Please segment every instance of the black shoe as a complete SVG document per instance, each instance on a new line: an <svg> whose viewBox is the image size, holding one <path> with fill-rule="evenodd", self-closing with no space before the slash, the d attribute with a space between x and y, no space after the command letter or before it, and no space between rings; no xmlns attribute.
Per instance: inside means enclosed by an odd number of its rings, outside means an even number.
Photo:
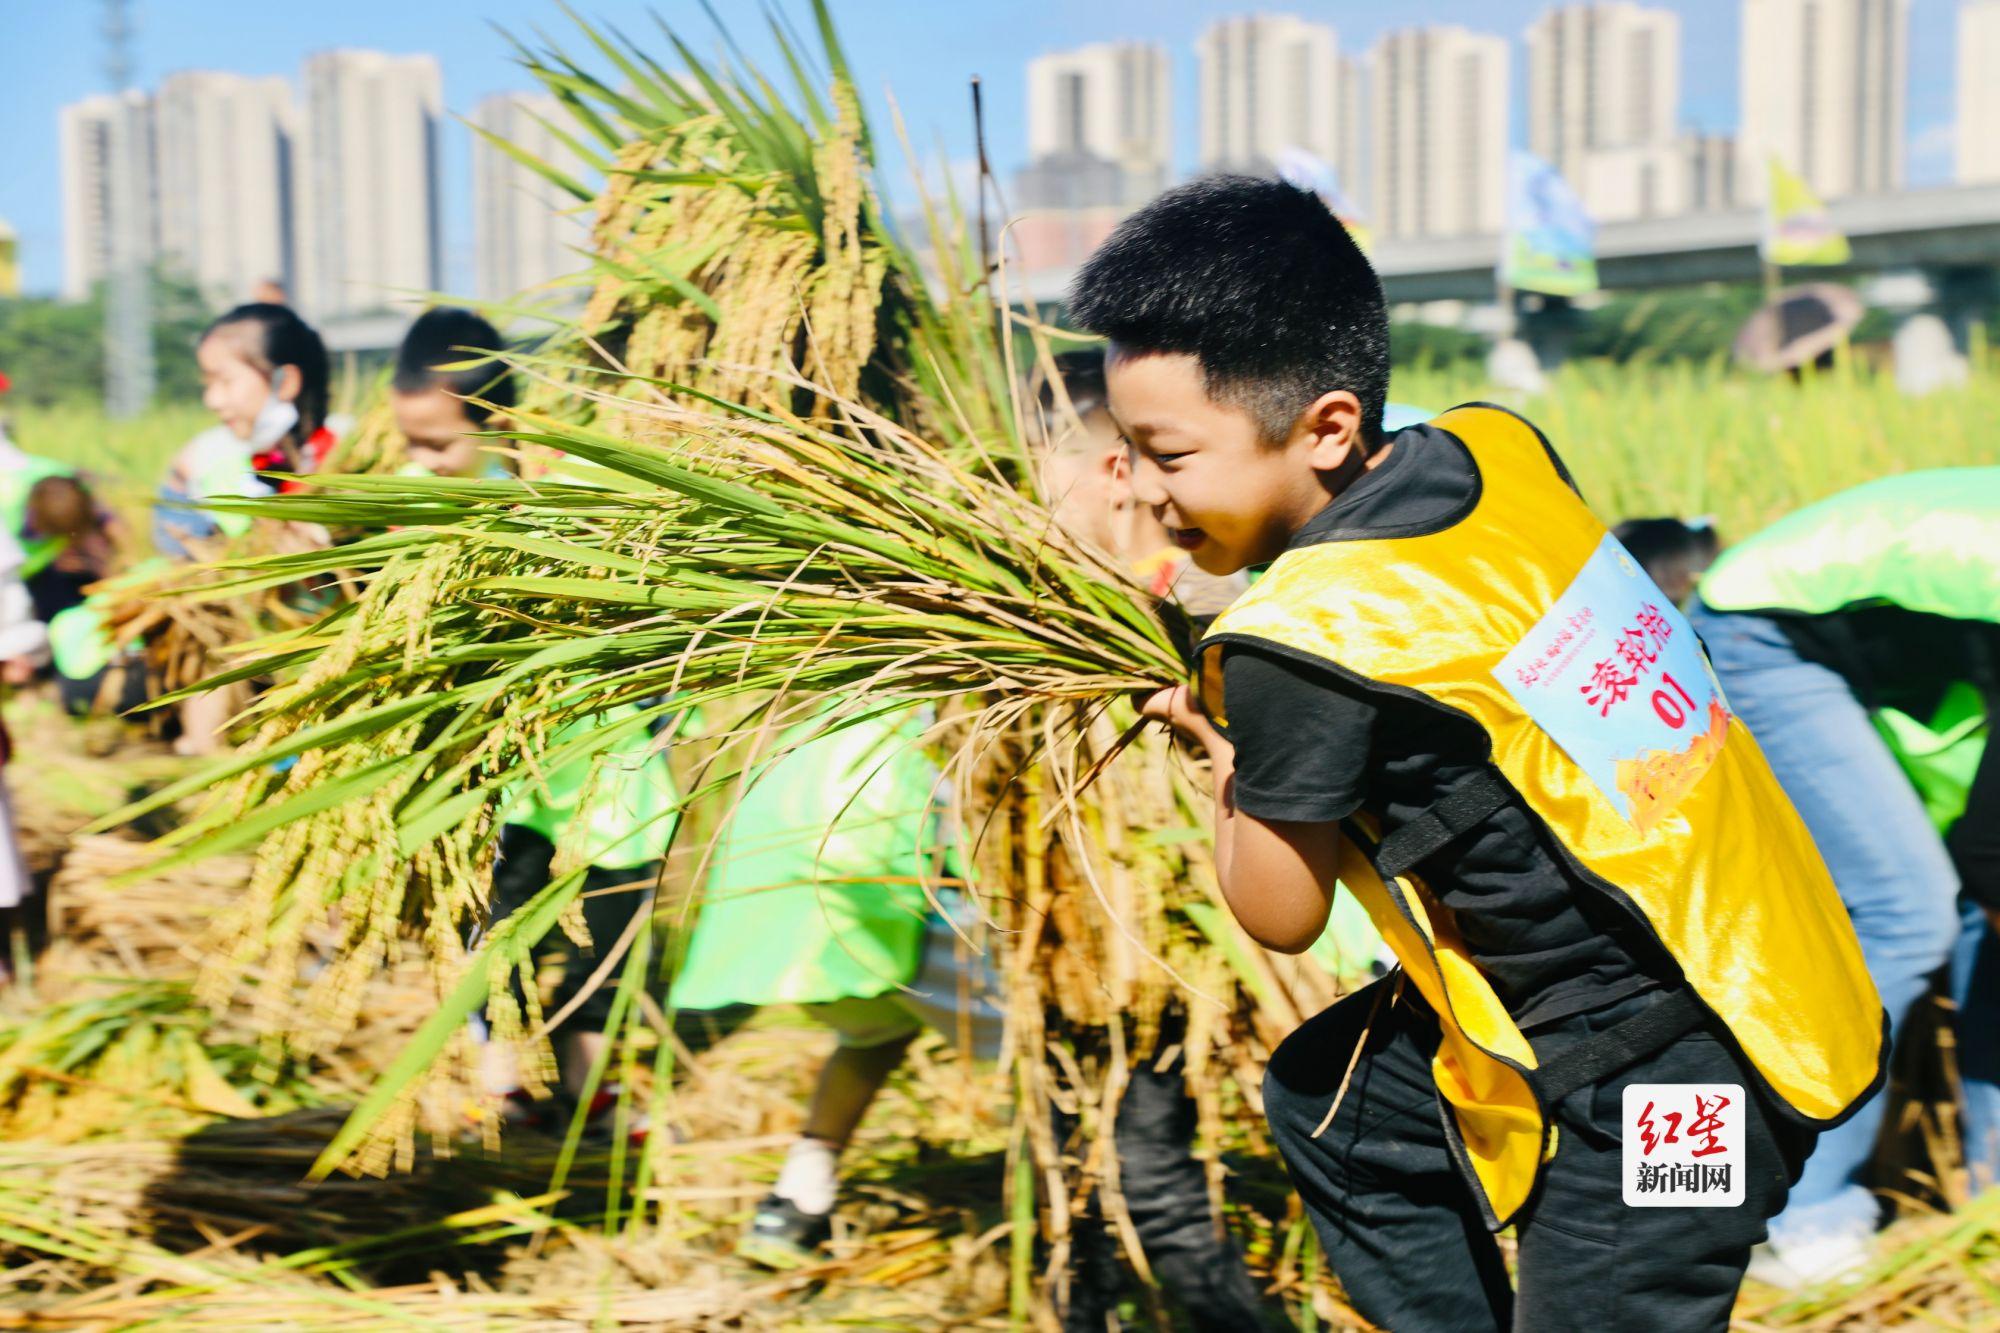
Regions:
<svg viewBox="0 0 2000 1333"><path fill-rule="evenodd" d="M784 1270L800 1267L813 1261L815 1251L831 1237L830 1213L818 1214L804 1212L793 1201L771 1194L759 1204L749 1226L739 1240L735 1252L745 1259L771 1269Z"/></svg>

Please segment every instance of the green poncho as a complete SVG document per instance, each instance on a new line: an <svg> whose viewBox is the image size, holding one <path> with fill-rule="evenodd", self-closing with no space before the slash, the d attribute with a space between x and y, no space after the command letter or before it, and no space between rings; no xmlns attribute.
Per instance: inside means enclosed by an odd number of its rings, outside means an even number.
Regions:
<svg viewBox="0 0 2000 1333"><path fill-rule="evenodd" d="M665 756L651 732L639 727L611 746L593 790L590 786L592 760L578 760L551 771L543 784L528 788L509 812L506 821L532 830L560 847L570 838L583 838L581 853L586 863L611 869L630 869L661 859L669 847L678 817L679 800ZM573 738L583 729L611 725L637 715L633 705L619 705L587 721L575 723L558 733L551 745Z"/></svg>
<svg viewBox="0 0 2000 1333"><path fill-rule="evenodd" d="M714 857L684 966L672 983L671 1000L679 1009L712 1009L734 1004L814 1003L879 995L912 980L919 965L929 905L923 886L945 874L940 853L935 768L914 743L922 732L914 717L907 714L857 723L813 740L761 768L713 848Z"/></svg>
<svg viewBox="0 0 2000 1333"><path fill-rule="evenodd" d="M1864 484L1802 509L1723 552L1700 582L1701 599L1714 610L1822 614L1860 605L1887 604L1937 616L2000 624L2000 467L1938 469L1909 473Z"/></svg>
<svg viewBox="0 0 2000 1333"><path fill-rule="evenodd" d="M1886 605L1951 619L2000 624L2000 466L1915 472L1864 484L1805 508L1725 551L1699 585L1702 601L1717 610L1818 616L1858 607ZM1950 689L1932 716L1920 719L1891 708L1878 709L1874 722L1916 788L1936 826L1947 830L1963 812L1970 784L1985 750L1989 729L1984 699L1968 684Z"/></svg>

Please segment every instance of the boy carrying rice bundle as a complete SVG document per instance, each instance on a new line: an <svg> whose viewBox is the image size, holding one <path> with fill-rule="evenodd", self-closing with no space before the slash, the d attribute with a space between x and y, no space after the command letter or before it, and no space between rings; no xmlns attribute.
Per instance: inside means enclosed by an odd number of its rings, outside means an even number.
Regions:
<svg viewBox="0 0 2000 1333"><path fill-rule="evenodd" d="M1228 903L1250 935L1279 951L1303 950L1322 930L1337 881L1361 898L1404 969L1307 1021L1271 1059L1264 1110L1332 1264L1358 1311L1385 1328L1724 1328L1747 1262L1820 1131L1842 1120L1883 1078L1883 1013L1827 871L1748 733L1726 711L1687 623L1583 505L1549 443L1512 412L1473 404L1390 436L1380 424L1389 368L1386 312L1376 275L1321 202L1280 182L1218 176L1170 190L1124 223L1077 277L1071 316L1110 339L1109 407L1132 447L1133 487L1205 572L1271 566L1203 637L1201 686L1159 690L1145 706L1207 752L1214 769L1216 865ZM1699 757L1699 772L1652 802L1618 782L1623 763L1665 752ZM1680 1124L1728 1134L1696 1141L1706 1158L1666 1173L1649 1157ZM1517 1293L1491 1233L1511 1224L1519 1240Z"/></svg>

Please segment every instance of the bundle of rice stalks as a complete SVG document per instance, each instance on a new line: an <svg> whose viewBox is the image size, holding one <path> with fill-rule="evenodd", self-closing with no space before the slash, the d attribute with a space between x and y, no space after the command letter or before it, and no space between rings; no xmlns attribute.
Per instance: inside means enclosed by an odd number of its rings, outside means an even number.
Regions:
<svg viewBox="0 0 2000 1333"><path fill-rule="evenodd" d="M738 418L631 400L621 408L679 436L679 456L548 421L529 438L596 462L615 486L330 479L318 494L260 503L295 515L423 521L339 552L291 557L243 577L244 586L338 562L380 561L380 572L354 607L239 670L294 675L256 706L261 727L252 752L150 798L141 811L223 778L233 783L221 804L165 839L178 861L259 843L248 893L225 917L226 940L207 993L221 998L252 968L265 975L262 1012L307 1051L336 1043L352 1021L358 989L407 918L426 942L448 1003L469 962L465 933L482 919L494 813L510 789L538 771L586 757L668 714L758 699L780 713L833 694L848 717L925 702L981 701L953 725L966 756L1032 717L1037 747L1059 741L1112 700L1180 670L1169 637L1134 586L1051 528L1044 509L855 403L868 430L839 430L775 413ZM523 940L548 928L567 904L553 893L492 934L485 966L517 966ZM303 1008L291 1000L306 935L321 927L342 941ZM550 743L564 726L618 704L639 705L628 720ZM504 1037L523 1022L498 995L493 1020Z"/></svg>
<svg viewBox="0 0 2000 1333"><path fill-rule="evenodd" d="M272 676L247 753L153 798L142 811L220 783L217 803L166 841L170 864L255 847L250 889L219 923L201 993L216 1004L247 991L262 1025L307 1054L338 1045L361 1013L361 986L405 930L423 942L435 984L434 1012L320 1161L378 1169L411 1157L411 1133L472 1069L464 1019L482 1005L499 1041L534 1039L544 1017L505 984L548 930L582 931L575 903L582 867L561 848L552 885L469 947L484 918L492 843L508 794L554 767L600 757L636 732L692 710L748 736L928 706L939 719L927 737L956 786L987 919L978 938L1005 956L1017 1057L1010 1301L1024 1313L1038 1229L1059 1263L1071 1215L1099 1179L1115 1212L1116 1168L1103 1145L1124 1068L1151 1049L1170 996L1191 1007L1186 1041L1214 1144L1222 1135L1221 1046L1230 1043L1261 992L1290 1003L1265 968L1250 986L1181 905L1219 906L1197 834L1201 798L1155 736L1128 772L1112 761L1137 737L1131 694L1184 673L1175 638L1149 596L1108 557L1071 539L1031 491L1035 460L1018 430L1000 316L983 286L935 302L881 223L865 185L867 139L829 33L832 113L803 77L796 117L752 74L713 75L687 52L689 89L636 52L603 44L624 77L615 90L552 52L528 57L593 135L620 146L600 225L597 299L569 360L556 350L523 362L540 385L511 439L563 462L534 482L325 476L310 494L230 504L251 514L376 532L336 552L304 552L233 565L216 587L245 595L343 570L358 572L361 595L313 626L262 641L223 679ZM652 937L631 938L610 1022L630 1035L642 1027ZM642 1201L660 1168L651 1142L623 1178ZM1052 1101L1078 1111L1082 1135L1058 1144L1047 1116ZM737 774L713 770L695 779L690 801L732 791ZM308 942L322 930L336 941L328 966L307 978ZM614 724L572 729L620 704L633 710Z"/></svg>
<svg viewBox="0 0 2000 1333"><path fill-rule="evenodd" d="M773 16L772 34L791 75L786 97L756 69L702 56L662 23L662 36L681 72L671 73L643 48L578 20L579 34L616 76L601 78L554 42L517 45L518 62L564 105L571 122L549 127L602 186L537 159L491 134L488 140L574 197L592 217L590 265L568 282L589 290L581 317L556 321L540 358L551 374L528 405L564 415L577 412L574 391L601 373L671 385L677 396L815 414L858 397L945 440L994 429L1005 421L1005 383L992 378L992 323L931 302L919 287L914 260L895 235L872 185L873 147L847 62L823 2L812 6L827 74L814 74L802 42ZM964 286L964 253L942 256L949 285ZM624 436L647 428L646 423L601 419L597 423ZM583 409L583 419L617 409L616 401Z"/></svg>
<svg viewBox="0 0 2000 1333"><path fill-rule="evenodd" d="M249 597L240 594L216 573L220 567L325 547L326 534L288 521L257 522L240 536L188 540L196 564L151 563L93 588L104 609L104 632L112 644L144 644L143 665L158 686L173 692L195 685L226 665L237 646L312 624L354 591L346 575L336 567L308 582L265 586Z"/></svg>

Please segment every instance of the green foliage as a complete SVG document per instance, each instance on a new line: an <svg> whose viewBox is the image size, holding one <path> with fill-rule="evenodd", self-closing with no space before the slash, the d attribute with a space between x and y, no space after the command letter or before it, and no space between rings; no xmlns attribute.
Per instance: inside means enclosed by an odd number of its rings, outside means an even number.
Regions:
<svg viewBox="0 0 2000 1333"><path fill-rule="evenodd" d="M1491 342L1486 335L1447 326L1410 321L1394 321L1390 329L1392 363L1397 366L1433 366L1459 362L1473 362L1483 359Z"/></svg>
<svg viewBox="0 0 2000 1333"><path fill-rule="evenodd" d="M1764 300L1761 289L1753 285L1714 285L1706 287L1616 294L1577 321L1569 351L1577 358L1607 358L1619 361L1704 361L1728 354L1738 330Z"/></svg>
<svg viewBox="0 0 2000 1333"><path fill-rule="evenodd" d="M101 403L104 391L104 302L101 288L86 301L71 303L44 298L0 299L0 367L14 383L5 405L11 408ZM170 275L155 274L152 289L153 338L157 378L156 400L163 403L191 402L199 399L200 383L193 355L194 343L212 315L193 284Z"/></svg>

